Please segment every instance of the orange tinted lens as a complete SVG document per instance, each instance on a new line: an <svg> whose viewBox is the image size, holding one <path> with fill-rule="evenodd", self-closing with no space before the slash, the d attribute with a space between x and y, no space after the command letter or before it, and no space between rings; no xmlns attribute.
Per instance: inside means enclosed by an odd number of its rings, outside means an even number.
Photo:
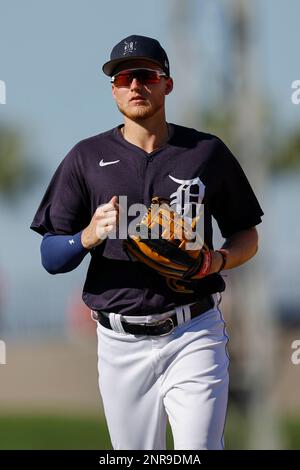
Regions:
<svg viewBox="0 0 300 470"><path fill-rule="evenodd" d="M160 80L160 76L157 71L144 70L140 70L127 72L123 72L119 74L117 74L114 78L114 84L117 86L130 86L131 82L135 78L142 84L154 84L159 82Z"/></svg>
<svg viewBox="0 0 300 470"><path fill-rule="evenodd" d="M129 86L133 78L131 73L122 73L124 74L119 74L114 77L114 84L117 86Z"/></svg>

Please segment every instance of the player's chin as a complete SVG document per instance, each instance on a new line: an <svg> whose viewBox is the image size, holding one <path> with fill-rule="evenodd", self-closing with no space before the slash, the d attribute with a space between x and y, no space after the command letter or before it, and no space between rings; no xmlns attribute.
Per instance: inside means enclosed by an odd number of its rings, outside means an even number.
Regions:
<svg viewBox="0 0 300 470"><path fill-rule="evenodd" d="M122 110L123 114L130 119L138 119L142 120L152 118L157 112L159 110L149 104L145 103L146 104L140 104L133 107L127 108Z"/></svg>
<svg viewBox="0 0 300 470"><path fill-rule="evenodd" d="M152 109L150 109L146 107L139 107L139 108L132 110L128 111L125 113L123 114L127 115L125 116L131 119L147 119L151 117L155 114Z"/></svg>

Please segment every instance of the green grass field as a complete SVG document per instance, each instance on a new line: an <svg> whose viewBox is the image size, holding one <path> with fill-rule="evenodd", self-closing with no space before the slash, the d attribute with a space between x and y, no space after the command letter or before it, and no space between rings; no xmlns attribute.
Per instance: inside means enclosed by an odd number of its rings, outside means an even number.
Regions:
<svg viewBox="0 0 300 470"><path fill-rule="evenodd" d="M23 450L32 449L36 450L41 449L62 450L89 449L104 450L111 449L110 441L107 430L106 424L101 416L85 417L67 417L48 415L10 415L6 413L0 415L0 449L14 449ZM244 449L247 429L242 419L229 415L226 428L225 440L227 449ZM283 419L281 423L286 449L300 449L300 419L290 419ZM172 440L170 429L168 429L167 438L168 443L167 448L172 450Z"/></svg>

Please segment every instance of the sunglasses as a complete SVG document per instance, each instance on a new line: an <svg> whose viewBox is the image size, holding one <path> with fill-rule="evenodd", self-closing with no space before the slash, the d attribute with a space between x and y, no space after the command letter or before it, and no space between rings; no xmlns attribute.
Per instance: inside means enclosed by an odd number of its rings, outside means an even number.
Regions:
<svg viewBox="0 0 300 470"><path fill-rule="evenodd" d="M118 87L126 87L130 86L133 79L136 78L140 84L147 85L160 83L161 77L167 77L166 73L151 69L145 68L133 68L135 69L124 70L111 77L111 83Z"/></svg>

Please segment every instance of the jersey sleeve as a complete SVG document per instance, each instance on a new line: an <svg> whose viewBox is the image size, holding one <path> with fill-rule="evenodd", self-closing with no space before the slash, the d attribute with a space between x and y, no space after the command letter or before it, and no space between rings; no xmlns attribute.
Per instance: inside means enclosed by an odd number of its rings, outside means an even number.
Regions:
<svg viewBox="0 0 300 470"><path fill-rule="evenodd" d="M212 199L211 212L217 222L223 237L226 238L241 230L248 229L261 223L261 218L264 214L249 182L242 168L237 160L223 142L220 141L220 151L217 165L215 166L216 176L219 180L218 184L218 188Z"/></svg>
<svg viewBox="0 0 300 470"><path fill-rule="evenodd" d="M76 145L67 155L56 170L52 178L35 215L30 228L42 235L48 232L55 234L74 234L85 228L89 224L91 216L90 211L89 196L84 177L83 164L79 149Z"/></svg>

